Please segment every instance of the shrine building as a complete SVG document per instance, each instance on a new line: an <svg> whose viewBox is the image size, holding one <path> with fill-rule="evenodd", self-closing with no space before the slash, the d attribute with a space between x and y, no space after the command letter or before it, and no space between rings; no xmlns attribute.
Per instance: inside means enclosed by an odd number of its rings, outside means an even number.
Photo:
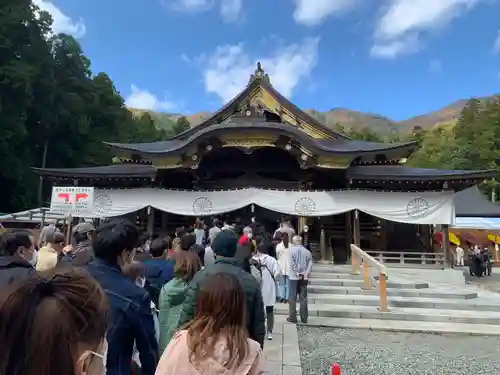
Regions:
<svg viewBox="0 0 500 375"><path fill-rule="evenodd" d="M299 231L307 224L310 229L311 246L316 258L344 263L348 260L349 244L356 243L366 250L432 251L432 224L453 224L454 216L453 194L494 176L493 171L444 170L411 168L404 165L418 146L415 142L383 143L354 140L329 128L293 104L277 91L261 66L257 63L257 68L251 76L247 85L236 97L200 124L168 140L150 143L107 143L116 156L113 165L67 169L33 168L40 176L58 186L91 186L95 188L96 217L135 215L150 232L171 232L181 225L192 225L195 217L256 217L259 222L275 225L283 214L291 216Z"/></svg>

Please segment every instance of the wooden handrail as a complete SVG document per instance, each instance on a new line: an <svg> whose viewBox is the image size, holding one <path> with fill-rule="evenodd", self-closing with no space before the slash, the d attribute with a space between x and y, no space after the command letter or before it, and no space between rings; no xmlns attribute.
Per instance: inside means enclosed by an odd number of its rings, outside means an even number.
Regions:
<svg viewBox="0 0 500 375"><path fill-rule="evenodd" d="M379 306L379 311L389 311L388 307L387 290L387 270L385 266L359 247L354 244L349 245L351 249L352 271L353 274L360 274L362 267L363 277L363 289L373 289L373 283L372 285L373 278L370 274L370 267L376 269L378 275L379 289L378 287L380 301Z"/></svg>

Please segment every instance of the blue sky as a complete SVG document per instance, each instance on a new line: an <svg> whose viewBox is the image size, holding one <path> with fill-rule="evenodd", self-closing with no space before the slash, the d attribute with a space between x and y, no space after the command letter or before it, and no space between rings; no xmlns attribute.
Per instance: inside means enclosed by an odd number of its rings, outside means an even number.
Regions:
<svg viewBox="0 0 500 375"><path fill-rule="evenodd" d="M384 115L399 120L440 108L458 99L500 93L500 0L121 0L32 0L53 15L55 31L67 32L76 36L91 60L93 72L105 71L111 76L120 92L131 106L168 112L192 113L215 110L245 86L257 60L261 61L274 86L300 107L324 110L341 107Z"/></svg>

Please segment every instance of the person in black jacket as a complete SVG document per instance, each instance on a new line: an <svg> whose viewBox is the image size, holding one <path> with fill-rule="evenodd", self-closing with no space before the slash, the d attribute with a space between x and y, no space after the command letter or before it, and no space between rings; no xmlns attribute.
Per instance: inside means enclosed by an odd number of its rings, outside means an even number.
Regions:
<svg viewBox="0 0 500 375"><path fill-rule="evenodd" d="M33 240L31 234L28 232L20 231L13 233L6 233L1 236L0 243L0 288L22 280L35 273L34 264L33 265L36 255Z"/></svg>

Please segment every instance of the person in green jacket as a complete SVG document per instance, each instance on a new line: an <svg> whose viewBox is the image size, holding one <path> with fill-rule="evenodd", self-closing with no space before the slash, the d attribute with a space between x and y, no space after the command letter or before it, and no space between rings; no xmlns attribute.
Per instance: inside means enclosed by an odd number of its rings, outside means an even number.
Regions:
<svg viewBox="0 0 500 375"><path fill-rule="evenodd" d="M227 273L236 276L245 294L246 307L247 311L246 318L247 320L246 325L250 338L258 342L263 349L264 338L266 333L264 307L262 295L260 286L257 280L249 273L244 270L240 261L235 257L238 245L238 238L235 233L230 230L223 230L218 234L213 242L212 247L214 253L216 257L215 263L206 267L195 275L191 282L188 286L186 295L179 318L178 327L181 327L193 319L196 313L196 302L200 287L211 275L222 273Z"/></svg>
<svg viewBox="0 0 500 375"><path fill-rule="evenodd" d="M200 260L197 254L193 252L184 251L180 251L175 254L173 259L175 263L173 279L163 286L160 293L159 302L159 315L160 331L159 348L161 353L165 350L178 327L179 318L186 295L187 286L194 276L201 268Z"/></svg>

